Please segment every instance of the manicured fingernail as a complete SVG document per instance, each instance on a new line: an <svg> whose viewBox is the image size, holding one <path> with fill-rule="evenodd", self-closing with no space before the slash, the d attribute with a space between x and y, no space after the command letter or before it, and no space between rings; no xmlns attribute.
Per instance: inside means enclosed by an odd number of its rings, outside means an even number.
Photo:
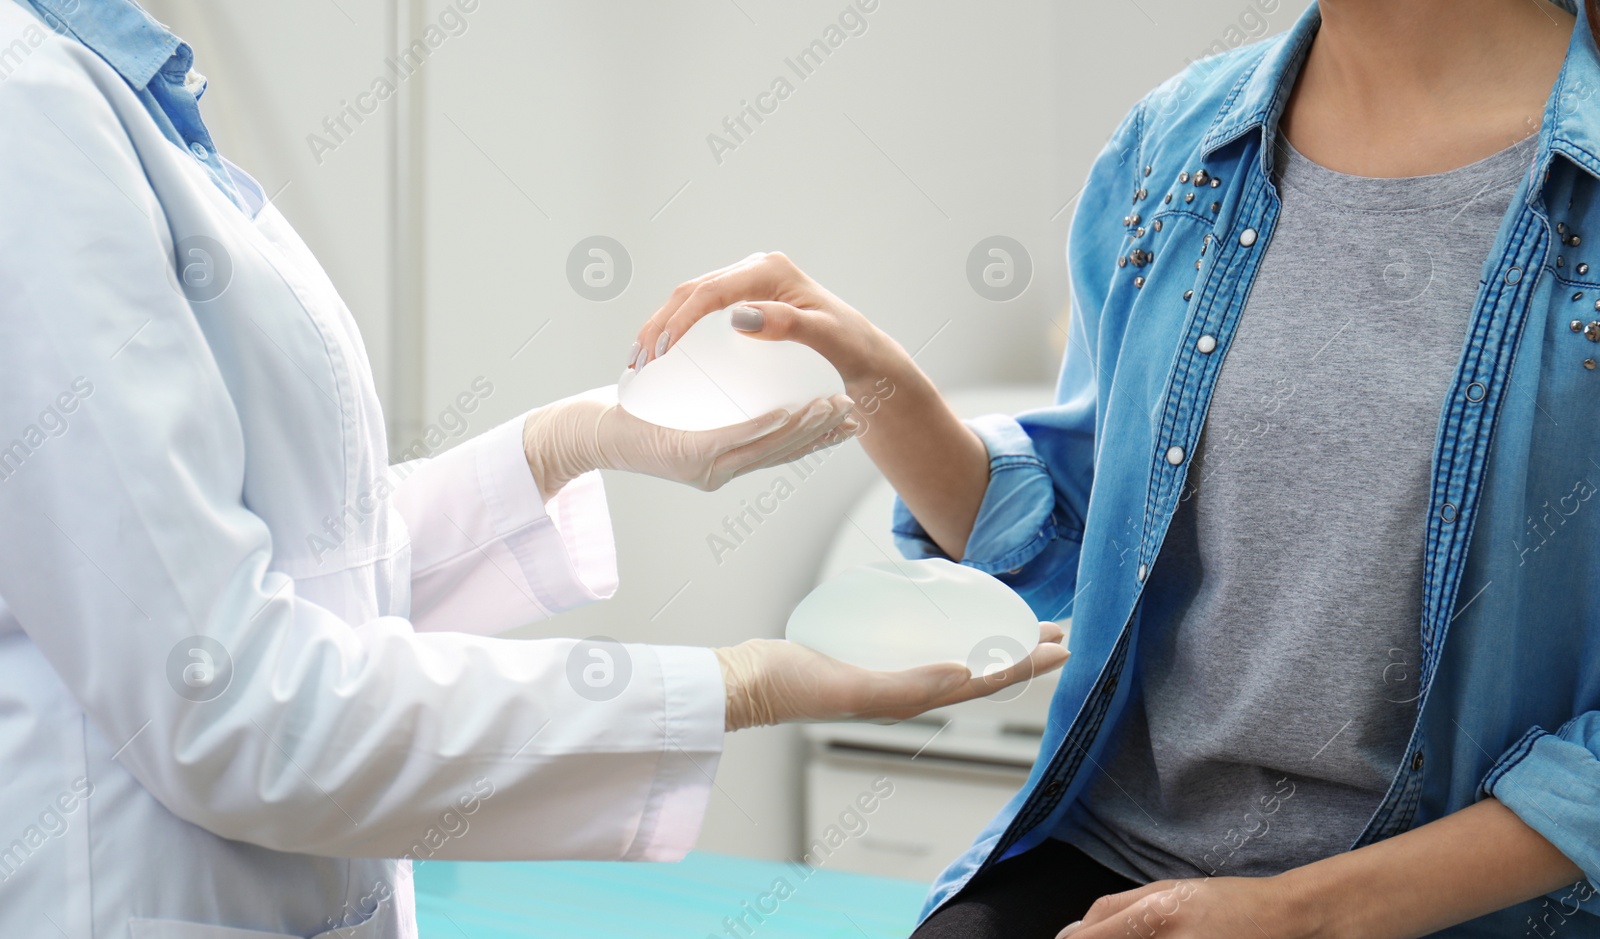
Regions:
<svg viewBox="0 0 1600 939"><path fill-rule="evenodd" d="M731 316L731 323L734 328L743 331L758 331L763 328L764 318L762 311L750 306L740 306L733 310Z"/></svg>
<svg viewBox="0 0 1600 939"><path fill-rule="evenodd" d="M625 367L632 366L642 348L639 342L636 340L631 343L627 356Z"/></svg>
<svg viewBox="0 0 1600 939"><path fill-rule="evenodd" d="M663 332L658 339L655 346L654 356L658 358L664 354L667 349L670 339L668 332Z"/></svg>
<svg viewBox="0 0 1600 939"><path fill-rule="evenodd" d="M1075 921L1064 928L1061 934L1064 936L1069 934L1081 926L1082 922L1080 921Z"/></svg>
<svg viewBox="0 0 1600 939"><path fill-rule="evenodd" d="M635 370L642 369L649 359L648 354L645 350L641 349L638 353L634 363Z"/></svg>

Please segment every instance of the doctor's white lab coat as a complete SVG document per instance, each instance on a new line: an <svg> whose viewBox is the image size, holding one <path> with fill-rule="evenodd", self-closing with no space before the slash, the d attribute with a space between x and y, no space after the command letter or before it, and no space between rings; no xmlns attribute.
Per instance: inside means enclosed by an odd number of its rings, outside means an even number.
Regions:
<svg viewBox="0 0 1600 939"><path fill-rule="evenodd" d="M52 35L0 81L0 938L259 939L281 936L400 937L414 934L410 859L677 859L695 840L721 748L724 690L709 650L631 645L601 653L567 640L504 641L486 635L610 594L616 577L609 522L597 473L543 501L521 455L520 418L400 472L391 471L367 359L351 316L318 264L252 179L235 173L254 217L232 204L191 156L166 138L119 75L88 49ZM18 6L0 3L0 38L9 41L31 22ZM595 689L596 667L616 686Z"/></svg>

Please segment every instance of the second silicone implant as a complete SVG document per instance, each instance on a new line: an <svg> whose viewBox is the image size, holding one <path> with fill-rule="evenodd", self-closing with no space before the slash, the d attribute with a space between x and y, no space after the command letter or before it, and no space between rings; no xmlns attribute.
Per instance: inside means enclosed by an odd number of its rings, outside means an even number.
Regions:
<svg viewBox="0 0 1600 939"><path fill-rule="evenodd" d="M815 588L791 613L785 637L838 659L870 669L891 671L943 662L966 664L976 676L1009 666L1025 657L1039 642L1039 623L1028 604L1005 584L979 570L942 559L888 561L846 569Z"/></svg>

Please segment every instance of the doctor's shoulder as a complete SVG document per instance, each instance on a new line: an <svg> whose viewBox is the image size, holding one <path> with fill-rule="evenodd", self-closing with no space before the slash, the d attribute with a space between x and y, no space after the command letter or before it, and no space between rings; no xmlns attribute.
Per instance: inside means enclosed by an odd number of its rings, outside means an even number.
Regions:
<svg viewBox="0 0 1600 939"><path fill-rule="evenodd" d="M100 171L120 180L138 171L140 161L121 115L143 111L143 106L124 78L112 66L74 38L57 33L15 2L0 3L0 150L0 188L35 185L42 180L55 181L88 158Z"/></svg>
<svg viewBox="0 0 1600 939"><path fill-rule="evenodd" d="M57 95L71 95L75 101L91 98L107 98L112 89L128 91L126 80L98 55L71 36L59 32L15 2L0 3L0 107L18 107L28 102L36 106L65 104Z"/></svg>

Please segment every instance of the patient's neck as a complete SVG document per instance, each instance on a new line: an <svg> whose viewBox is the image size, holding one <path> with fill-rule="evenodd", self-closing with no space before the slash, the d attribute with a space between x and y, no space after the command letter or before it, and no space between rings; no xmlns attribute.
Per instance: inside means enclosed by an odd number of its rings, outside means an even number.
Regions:
<svg viewBox="0 0 1600 939"><path fill-rule="evenodd" d="M1296 148L1316 162L1342 172L1368 176L1409 176L1441 172L1479 160L1537 131L1549 92L1562 65L1575 17L1544 0L1322 0L1322 24L1311 46L1280 127Z"/></svg>

